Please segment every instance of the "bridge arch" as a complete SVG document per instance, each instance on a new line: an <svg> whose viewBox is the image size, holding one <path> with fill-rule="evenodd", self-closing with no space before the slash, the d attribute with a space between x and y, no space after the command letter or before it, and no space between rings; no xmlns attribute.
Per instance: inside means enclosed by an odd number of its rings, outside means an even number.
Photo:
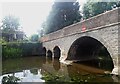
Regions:
<svg viewBox="0 0 120 84"><path fill-rule="evenodd" d="M49 50L47 52L47 57L51 57L52 59L52 52L53 51Z"/></svg>
<svg viewBox="0 0 120 84"><path fill-rule="evenodd" d="M60 58L61 54L61 51L59 47L57 46L55 46L53 50L54 58Z"/></svg>
<svg viewBox="0 0 120 84"><path fill-rule="evenodd" d="M92 60L92 64L89 64L96 67L101 68L108 70L111 70L111 72L114 66L111 54L110 54L108 49L107 48L105 44L104 46L105 42L104 44L102 40L102 42L100 41L101 39L99 40L93 37L89 36L83 36L81 37L80 37L71 44L73 45L71 45L69 50L68 53L67 59L70 60L78 61L86 64L87 61L91 61ZM106 60L104 62L102 61L101 62L100 64L100 60L104 60L105 58ZM91 63L91 62L87 62L90 63ZM108 66L110 67L107 67Z"/></svg>
<svg viewBox="0 0 120 84"><path fill-rule="evenodd" d="M42 56L46 56L46 51L47 51L45 47L42 48L42 54L41 52Z"/></svg>

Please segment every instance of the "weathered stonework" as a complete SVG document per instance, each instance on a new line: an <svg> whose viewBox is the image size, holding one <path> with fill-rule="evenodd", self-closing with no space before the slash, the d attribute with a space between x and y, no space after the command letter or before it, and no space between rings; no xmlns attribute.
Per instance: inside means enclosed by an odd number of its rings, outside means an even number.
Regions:
<svg viewBox="0 0 120 84"><path fill-rule="evenodd" d="M54 47L57 46L61 49L61 54L60 61L62 61L66 60L67 56L68 56L68 52L70 48L74 41L81 37L88 36L93 38L97 40L103 44L106 47L110 54L113 60L114 66L114 68L112 72L114 74L119 74L120 76L120 61L117 60L120 60L120 54L119 50L120 46L119 47L120 43L119 38L120 38L118 34L120 29L119 27L120 23L118 18L119 16L118 12L120 9L115 9L99 15L91 18L87 20L80 22L77 23L64 28L55 32L49 34L45 36L40 39L42 41L44 48L45 46L47 50L51 50L53 52ZM86 29L83 31L82 32L83 25Z"/></svg>

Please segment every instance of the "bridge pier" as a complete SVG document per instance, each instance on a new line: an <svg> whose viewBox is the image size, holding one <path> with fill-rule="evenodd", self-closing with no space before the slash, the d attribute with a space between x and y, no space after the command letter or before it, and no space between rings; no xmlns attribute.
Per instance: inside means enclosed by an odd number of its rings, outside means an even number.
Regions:
<svg viewBox="0 0 120 84"><path fill-rule="evenodd" d="M114 67L111 74L118 75L120 75L119 71L119 67L120 67L118 63L118 58L113 58L113 61Z"/></svg>
<svg viewBox="0 0 120 84"><path fill-rule="evenodd" d="M61 55L59 60L61 61L59 62L64 62L66 60L67 56L67 54L63 48L61 51Z"/></svg>

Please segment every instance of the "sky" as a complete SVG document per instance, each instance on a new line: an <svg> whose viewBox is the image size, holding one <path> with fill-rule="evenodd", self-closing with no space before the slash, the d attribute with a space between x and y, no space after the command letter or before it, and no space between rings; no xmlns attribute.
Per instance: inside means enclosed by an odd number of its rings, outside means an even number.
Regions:
<svg viewBox="0 0 120 84"><path fill-rule="evenodd" d="M24 1L20 0L8 0L10 1L4 0L4 2L3 0L1 4L0 2L0 16L3 16L1 17L0 18L1 21L5 16L12 15L19 18L20 22L20 24L23 30L27 36L29 36L33 34L35 34L41 29L41 25L46 19L46 18L48 15L51 9L52 5L54 1L55 0L38 0L40 1L36 0L28 0L30 1L22 0ZM80 4L80 5L84 5L83 4L85 1L86 0L82 1L84 0L78 0Z"/></svg>

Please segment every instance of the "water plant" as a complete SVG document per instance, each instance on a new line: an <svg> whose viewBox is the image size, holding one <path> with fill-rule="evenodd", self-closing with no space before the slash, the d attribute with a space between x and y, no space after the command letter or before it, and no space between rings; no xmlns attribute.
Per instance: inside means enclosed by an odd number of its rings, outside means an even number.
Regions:
<svg viewBox="0 0 120 84"><path fill-rule="evenodd" d="M2 84L18 84L18 82L20 79L19 78L14 76L14 73L13 75L9 76L11 75L5 76L2 78Z"/></svg>

